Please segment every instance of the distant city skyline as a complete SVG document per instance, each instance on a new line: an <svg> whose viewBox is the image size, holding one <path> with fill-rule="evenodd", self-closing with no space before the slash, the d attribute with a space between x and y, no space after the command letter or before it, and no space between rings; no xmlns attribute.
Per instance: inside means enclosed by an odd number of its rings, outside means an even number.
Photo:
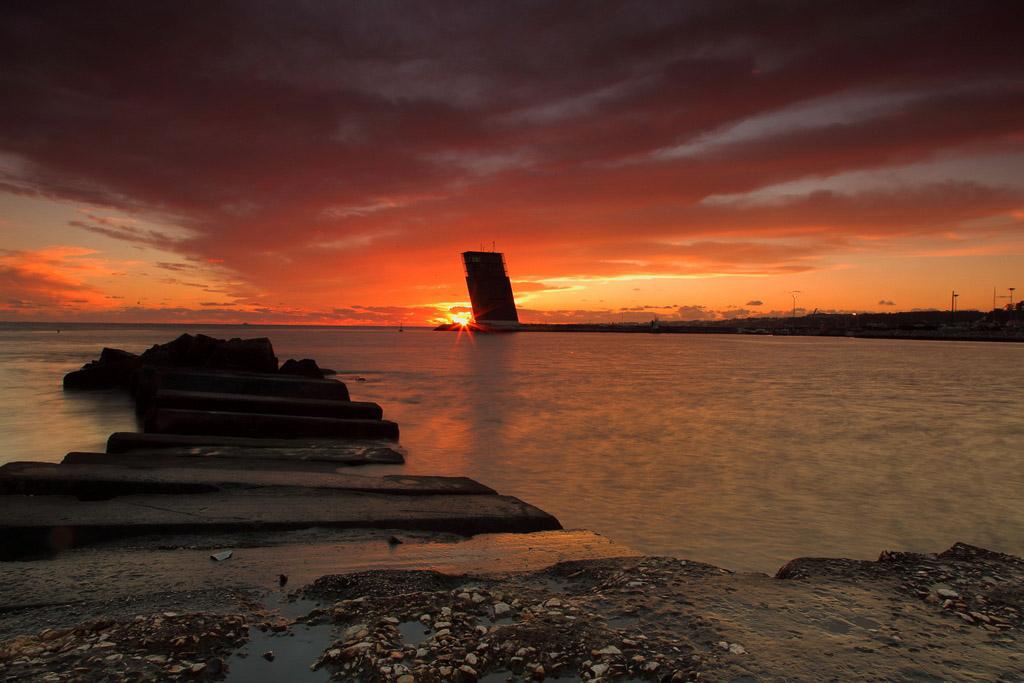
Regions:
<svg viewBox="0 0 1024 683"><path fill-rule="evenodd" d="M467 313L469 303L459 254L483 247L504 252L523 322L586 322L791 315L793 303L808 312L946 310L955 289L958 309L988 310L1024 280L1024 23L1015 2L666 3L282 4L195 6L152 4L43 6L30 4L0 7L0 258L0 319L120 322L216 322L427 325Z"/></svg>

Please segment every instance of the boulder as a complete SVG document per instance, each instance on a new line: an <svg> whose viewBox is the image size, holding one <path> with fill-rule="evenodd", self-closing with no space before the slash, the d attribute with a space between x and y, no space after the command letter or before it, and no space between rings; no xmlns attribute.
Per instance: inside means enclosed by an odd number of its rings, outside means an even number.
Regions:
<svg viewBox="0 0 1024 683"><path fill-rule="evenodd" d="M104 389L127 385L133 372L139 367L140 359L137 355L118 349L104 348L98 360L87 363L81 369L67 374L63 380L64 389Z"/></svg>
<svg viewBox="0 0 1024 683"><path fill-rule="evenodd" d="M245 339L235 338L228 340L217 339L202 334L196 335L183 334L176 339L165 344L155 345L142 354L141 359L142 364L164 367L180 367L257 372L277 372L278 362L269 338Z"/></svg>
<svg viewBox="0 0 1024 683"><path fill-rule="evenodd" d="M324 377L325 373L317 364L315 360L309 358L300 360L289 359L281 366L278 372L282 374L286 374L318 379Z"/></svg>
<svg viewBox="0 0 1024 683"><path fill-rule="evenodd" d="M167 366L189 366L189 353L194 337L188 334L182 335L168 343L154 345L141 355L141 360L144 365ZM204 335L198 335L207 339Z"/></svg>
<svg viewBox="0 0 1024 683"><path fill-rule="evenodd" d="M119 349L104 347L101 351L100 357L98 362L102 364L138 364L139 355Z"/></svg>
<svg viewBox="0 0 1024 683"><path fill-rule="evenodd" d="M268 338L243 339L233 338L217 346L208 358L205 367L226 370L236 370L254 372L276 372L278 368L278 360L274 354L272 344Z"/></svg>

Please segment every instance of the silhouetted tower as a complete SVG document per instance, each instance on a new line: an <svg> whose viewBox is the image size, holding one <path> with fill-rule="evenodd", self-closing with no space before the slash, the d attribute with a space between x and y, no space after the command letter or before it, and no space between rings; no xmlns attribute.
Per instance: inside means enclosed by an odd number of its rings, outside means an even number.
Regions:
<svg viewBox="0 0 1024 683"><path fill-rule="evenodd" d="M510 280L507 273L503 254L497 252L469 251L462 254L465 267L468 291L470 296L474 317L477 323L498 327L518 325L518 317Z"/></svg>

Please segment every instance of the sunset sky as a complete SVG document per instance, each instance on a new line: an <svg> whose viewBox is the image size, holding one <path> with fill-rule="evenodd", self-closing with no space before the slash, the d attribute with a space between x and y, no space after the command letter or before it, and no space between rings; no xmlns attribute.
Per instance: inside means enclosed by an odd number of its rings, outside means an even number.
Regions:
<svg viewBox="0 0 1024 683"><path fill-rule="evenodd" d="M4 3L0 11L0 320L428 324L468 305L459 252L494 245L506 254L523 321L706 319L789 311L793 289L806 310L878 311L946 307L955 287L961 308L991 308L993 293L1024 285L1024 17L1019 2L492 2Z"/></svg>

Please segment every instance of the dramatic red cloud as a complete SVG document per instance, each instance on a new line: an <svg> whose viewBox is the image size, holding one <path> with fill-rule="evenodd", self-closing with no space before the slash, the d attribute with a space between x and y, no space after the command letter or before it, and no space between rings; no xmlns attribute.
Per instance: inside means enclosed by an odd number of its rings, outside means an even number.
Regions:
<svg viewBox="0 0 1024 683"><path fill-rule="evenodd" d="M48 243L33 241L46 212L0 226L22 246L3 257L4 317L46 317L44 306L77 300L54 314L139 319L397 324L430 321L466 300L457 253L493 242L506 252L527 319L595 319L656 308L671 316L735 316L752 299L783 307L787 289L816 287L822 307L875 309L895 297L908 307L928 305L951 273L983 292L1024 263L1020 237L1024 210L1024 23L1014 2L672 3L286 3L5 5L0 11L0 198L89 208L59 225L59 241L113 260L106 250L131 247L149 267L121 279L74 278L72 252L45 267L29 266ZM870 185L785 192L786 183L823 181L853 171L868 173ZM873 277L887 258L919 259L914 281ZM994 159L990 173L954 172L959 160ZM638 281L658 300L635 302ZM952 270L933 259L960 259ZM897 183L889 173L912 166Z"/></svg>

